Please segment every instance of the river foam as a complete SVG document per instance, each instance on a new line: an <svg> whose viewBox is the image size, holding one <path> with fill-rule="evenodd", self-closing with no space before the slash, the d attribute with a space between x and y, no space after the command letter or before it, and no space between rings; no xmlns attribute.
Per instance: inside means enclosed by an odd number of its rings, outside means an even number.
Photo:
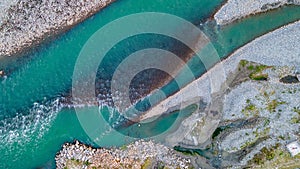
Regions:
<svg viewBox="0 0 300 169"><path fill-rule="evenodd" d="M37 139L42 137L48 130L55 118L57 114L61 108L60 106L59 99L55 99L54 101L43 104L38 103L34 103L33 107L29 109L29 114L25 115L17 114L15 117L11 118L4 119L0 121L0 139L3 144L7 144L19 142L23 142L30 141L33 135L37 137Z"/></svg>

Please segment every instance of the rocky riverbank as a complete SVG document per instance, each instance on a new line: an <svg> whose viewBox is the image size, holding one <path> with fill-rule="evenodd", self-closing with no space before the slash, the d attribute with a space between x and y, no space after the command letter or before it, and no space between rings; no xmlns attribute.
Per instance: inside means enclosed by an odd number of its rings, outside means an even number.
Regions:
<svg viewBox="0 0 300 169"><path fill-rule="evenodd" d="M3 12L0 17L1 22L0 27L0 56L10 56L20 52L32 46L40 43L44 39L68 29L87 18L114 1L115 0L95 0L91 1L79 0L81 1L73 0L68 1L52 0L51 1L45 0L38 1L32 0L19 0L8 3L5 1L1 2Z"/></svg>
<svg viewBox="0 0 300 169"><path fill-rule="evenodd" d="M118 148L112 148L108 149L104 148L99 148L97 149L89 147L76 141L76 142L71 144L67 143L63 145L62 149L56 156L56 166L58 169L69 168L114 168L118 169L123 168L165 168L179 168L186 169L192 167L191 160L163 145L155 143L151 141L137 141L129 145Z"/></svg>
<svg viewBox="0 0 300 169"><path fill-rule="evenodd" d="M200 107L199 99L204 106L185 120L182 123L178 130L166 138L166 143L173 146L178 145L189 148L212 148L213 156L219 155L215 160L220 161L218 167L222 166L231 167L250 165L262 165L262 160L266 164L274 165L279 158L278 154L284 154L285 160L290 162L294 160L298 164L297 159L290 157L285 147L289 142L300 139L297 133L299 132L299 111L300 103L298 99L300 88L299 84L300 62L299 58L300 48L299 44L300 38L300 21L287 25L256 39L239 49L223 61L217 64L205 74L184 88L174 95L166 99L148 111L143 118L145 119L170 110L175 110L180 104L183 108L188 105L198 103ZM270 151L273 157L266 157ZM218 133L222 133L224 130L225 132L217 137ZM262 156L263 156L261 161L257 161ZM217 164L215 161L211 164ZM263 149L265 146L267 150Z"/></svg>
<svg viewBox="0 0 300 169"><path fill-rule="evenodd" d="M290 142L300 139L298 134L300 125L299 116L300 111L299 107L300 103L298 99L300 96L300 85L298 77L299 73L291 66L269 66L243 60L241 60L233 76L237 79L242 80L241 82L231 86L225 96L223 106L222 117L219 130L214 136L213 143L219 144L218 150L222 155L222 161L234 156L239 160L235 162L234 166L259 165L267 163L271 166L274 161L275 157L280 158L279 153L289 154L285 147ZM258 155L261 151L266 154ZM286 158L293 160L289 155ZM300 162L295 159L297 162L298 166ZM266 148L270 149L267 152Z"/></svg>
<svg viewBox="0 0 300 169"><path fill-rule="evenodd" d="M212 102L216 102L217 105L221 105L219 101L222 94L222 91L229 87L226 83L228 77L232 76L239 64L240 60L246 60L255 62L260 64L272 66L285 66L294 67L295 71L300 71L300 63L299 59L300 47L298 42L300 41L300 30L298 29L300 25L300 21L287 25L256 39L238 50L228 57L228 58L217 64L206 73L199 78L188 85L175 94L159 103L159 104L153 107L141 118L144 119L159 115L164 112L169 112L169 110L173 110L180 105L184 107L191 104L194 104L200 100L210 106ZM200 122L203 120L203 116L207 116L208 112L216 112L211 110L222 111L222 107L214 106L211 109L207 108L207 110L193 115L183 122L181 131L182 135L188 137L192 144L190 145L199 146L201 142L202 144L207 140L193 134L191 133L198 133L201 131L193 131L193 129L197 129L196 124L206 124L209 129L213 123ZM218 121L221 116L211 116L217 118L214 120ZM181 103L183 99L185 102ZM208 138L210 137L204 136Z"/></svg>
<svg viewBox="0 0 300 169"><path fill-rule="evenodd" d="M228 0L228 2L221 7L218 12L214 15L214 19L215 19L218 25L224 25L229 24L232 22L250 15L259 13L278 8L285 5L300 5L300 1L298 0Z"/></svg>

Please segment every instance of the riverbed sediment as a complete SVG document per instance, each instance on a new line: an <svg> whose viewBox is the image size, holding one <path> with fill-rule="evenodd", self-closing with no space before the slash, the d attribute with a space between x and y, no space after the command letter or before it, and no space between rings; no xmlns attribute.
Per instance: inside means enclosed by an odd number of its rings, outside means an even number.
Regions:
<svg viewBox="0 0 300 169"><path fill-rule="evenodd" d="M13 55L21 52L35 45L39 44L45 39L69 29L97 12L115 0L95 0L91 1L79 0L81 1L73 0L68 1L50 0L52 1L44 0L39 1L31 0L17 0L9 3L1 2L3 5L2 10L3 12L0 17L1 24L0 25L0 57Z"/></svg>

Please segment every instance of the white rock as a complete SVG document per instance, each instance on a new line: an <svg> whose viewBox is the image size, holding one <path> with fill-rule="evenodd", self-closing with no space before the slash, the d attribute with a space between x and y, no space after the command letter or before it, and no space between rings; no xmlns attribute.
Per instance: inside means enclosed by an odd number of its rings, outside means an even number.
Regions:
<svg viewBox="0 0 300 169"><path fill-rule="evenodd" d="M297 141L293 141L295 142L290 143L286 146L288 150L291 154L293 156L294 156L300 153L300 146L298 142Z"/></svg>

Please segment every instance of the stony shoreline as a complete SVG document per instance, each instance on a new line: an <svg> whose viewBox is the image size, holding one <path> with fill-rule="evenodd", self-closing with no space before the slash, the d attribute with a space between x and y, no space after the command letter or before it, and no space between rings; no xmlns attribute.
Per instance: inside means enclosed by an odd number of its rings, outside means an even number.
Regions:
<svg viewBox="0 0 300 169"><path fill-rule="evenodd" d="M263 64L277 66L286 66L288 65L296 67L296 70L300 71L299 63L299 59L296 52L300 53L300 46L296 43L300 41L300 31L298 28L300 25L300 20L277 29L250 42L243 47L239 49L222 61L218 63L199 78L186 86L175 94L164 100L157 105L153 107L140 118L142 119L146 119L157 116L164 112L168 112L168 110L178 106L179 102L183 100L189 101L192 105L195 98L201 97L203 101L207 103L211 102L213 93L217 93L221 89L223 84L226 80L226 77L230 76L235 70L241 60L247 60ZM183 106L190 104L188 103L184 103Z"/></svg>
<svg viewBox="0 0 300 169"><path fill-rule="evenodd" d="M118 148L93 148L80 143L76 140L75 143L65 143L62 148L57 154L55 159L56 161L56 166L58 169L69 168L114 168L118 169L123 168L151 168L155 167L170 168L177 168L186 169L192 167L191 163L191 159L189 159L169 148L163 145L149 141L144 141L140 140L128 145Z"/></svg>
<svg viewBox="0 0 300 169"><path fill-rule="evenodd" d="M221 7L214 16L214 18L216 21L218 25L224 25L229 24L235 21L250 15L257 14L263 12L265 12L269 10L278 8L285 5L300 5L300 1L298 0L228 0L228 2Z"/></svg>
<svg viewBox="0 0 300 169"><path fill-rule="evenodd" d="M42 41L47 38L60 33L74 26L103 8L115 0L103 0L85 1L83 0L79 1L75 0L65 1L53 0L49 1L45 0L38 1L30 0L31 1L23 0L19 0L14 3L9 3L8 6L3 7L4 14L0 17L1 21L0 28L0 57L7 56L19 53L35 45L38 45Z"/></svg>

